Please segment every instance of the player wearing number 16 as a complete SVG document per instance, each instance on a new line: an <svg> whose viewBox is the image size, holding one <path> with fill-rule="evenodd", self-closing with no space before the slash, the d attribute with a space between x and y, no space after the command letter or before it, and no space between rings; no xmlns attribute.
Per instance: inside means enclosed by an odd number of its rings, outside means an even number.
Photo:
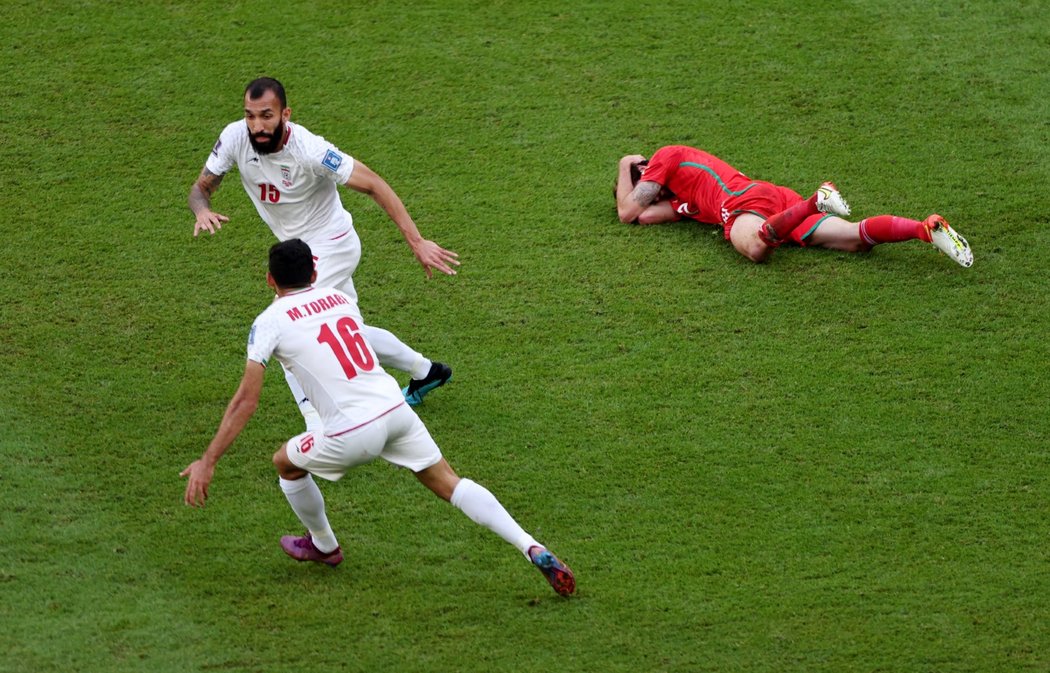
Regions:
<svg viewBox="0 0 1050 673"><path fill-rule="evenodd" d="M282 83L266 76L249 83L244 92L244 118L225 127L189 193L188 204L195 217L194 237L205 231L214 235L229 218L212 210L211 198L227 173L237 167L242 185L262 219L280 241L301 238L313 249L320 286L337 288L356 301L357 296L352 277L361 257L361 245L352 216L342 205L338 185L370 196L394 222L429 278L435 270L453 276L458 255L423 237L397 194L384 179L361 162L319 136L290 121L291 112ZM411 380L403 392L410 405L418 405L426 394L448 381L452 373L448 365L430 360L385 329L370 325L361 327L385 366L410 373ZM293 376L287 374L287 381L309 430L317 420L316 409Z"/></svg>
<svg viewBox="0 0 1050 673"><path fill-rule="evenodd" d="M416 413L411 409L394 379L384 371L363 330L361 315L353 298L337 289L311 286L317 277L310 247L298 238L276 244L270 249L268 283L278 296L256 319L248 336L246 367L240 386L228 406L217 432L202 456L180 473L188 479L184 499L187 505L204 506L216 464L249 421L259 402L266 366L275 359L296 377L320 414L321 426L290 438L273 456L281 488L293 510L307 530L307 535L282 537L281 547L291 558L336 566L343 561L343 553L326 516L323 497L312 475L333 481L340 479L348 469L379 457L412 471L422 484L515 547L540 570L557 593L568 596L576 589L572 571L521 527L485 487L456 475Z"/></svg>

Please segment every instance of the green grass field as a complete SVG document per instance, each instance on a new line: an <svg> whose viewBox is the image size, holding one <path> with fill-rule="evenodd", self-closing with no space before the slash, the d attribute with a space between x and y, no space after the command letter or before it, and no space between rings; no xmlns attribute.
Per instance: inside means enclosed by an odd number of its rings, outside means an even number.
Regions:
<svg viewBox="0 0 1050 673"><path fill-rule="evenodd" d="M1043 2L941 1L581 3L497 2L353 3L5 2L0 7L0 145L4 199L0 325L0 671L231 671L928 672L1050 671L1050 392L1046 193L1050 178L1050 13ZM455 369L454 383L429 397L419 412L454 467L493 490L520 522L575 568L579 595L561 600L514 550L387 464L374 463L322 488L348 560L336 570L296 564L280 553L277 537L300 530L278 487L269 455L301 426L282 377L271 372L258 415L220 465L206 510L183 507L180 470L205 448L242 373L247 327L273 296L262 282L271 236L232 175L213 201L232 221L216 236L194 240L185 196L223 125L240 117L244 83L265 73L285 82L294 120L333 141L389 179L425 235L462 254L460 275L427 281L393 226L366 196L343 194L366 248L355 278L366 318ZM863 256L785 247L761 267L737 255L714 228L687 223L642 229L618 223L610 193L618 157L677 142L704 147L754 176L806 191L833 177L858 215L943 213L971 242L977 262L965 270L921 242L882 246Z"/></svg>

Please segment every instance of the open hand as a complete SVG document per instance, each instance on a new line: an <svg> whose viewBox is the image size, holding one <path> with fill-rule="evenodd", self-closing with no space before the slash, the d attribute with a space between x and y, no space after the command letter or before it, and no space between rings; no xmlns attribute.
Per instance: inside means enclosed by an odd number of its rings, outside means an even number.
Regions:
<svg viewBox="0 0 1050 673"><path fill-rule="evenodd" d="M185 468L180 474L181 477L189 477L185 490L184 501L186 505L194 507L203 507L208 496L208 489L214 473L214 466L207 464L203 459L198 459Z"/></svg>

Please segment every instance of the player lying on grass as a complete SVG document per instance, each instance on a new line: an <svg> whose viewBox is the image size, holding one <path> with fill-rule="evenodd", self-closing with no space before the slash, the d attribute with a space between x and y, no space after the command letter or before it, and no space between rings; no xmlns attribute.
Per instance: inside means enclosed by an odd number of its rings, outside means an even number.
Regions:
<svg viewBox="0 0 1050 673"><path fill-rule="evenodd" d="M659 224L688 218L723 227L725 236L738 252L754 262L764 262L778 246L789 240L803 246L815 246L849 252L868 251L875 245L917 239L931 243L965 268L973 264L973 255L967 242L940 215L934 214L921 221L890 215L881 215L854 222L843 219L850 214L849 206L832 183L826 182L807 200L789 188L751 179L714 155L692 147L676 145L659 148L648 161L643 155L627 155L620 160L615 192L619 219L624 223Z"/></svg>
<svg viewBox="0 0 1050 673"><path fill-rule="evenodd" d="M298 238L275 244L270 251L267 283L278 294L275 301L255 319L248 337L246 369L239 387L229 404L217 432L202 456L180 473L188 479L183 500L189 506L204 506L217 462L247 424L257 408L267 364L274 358L294 374L320 413L322 429L300 433L281 446L273 456L281 488L296 515L307 529L307 535L281 537L282 550L294 559L338 566L344 556L327 519L322 495L311 474L335 482L351 468L379 457L411 470L422 484L515 547L542 572L557 594L568 595L576 590L572 571L520 526L489 491L475 482L457 476L414 411L410 408L394 378L385 372L365 334L359 308L349 295L333 288L312 287L317 276L310 247Z"/></svg>

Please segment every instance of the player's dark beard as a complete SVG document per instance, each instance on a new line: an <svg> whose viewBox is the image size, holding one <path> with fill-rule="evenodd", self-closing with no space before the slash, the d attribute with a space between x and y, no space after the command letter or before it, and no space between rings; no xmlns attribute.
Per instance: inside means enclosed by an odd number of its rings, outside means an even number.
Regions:
<svg viewBox="0 0 1050 673"><path fill-rule="evenodd" d="M253 134L249 133L249 139L252 146L255 151L260 154L270 154L279 150L285 134L285 124L282 120L278 125L272 135L263 133Z"/></svg>

